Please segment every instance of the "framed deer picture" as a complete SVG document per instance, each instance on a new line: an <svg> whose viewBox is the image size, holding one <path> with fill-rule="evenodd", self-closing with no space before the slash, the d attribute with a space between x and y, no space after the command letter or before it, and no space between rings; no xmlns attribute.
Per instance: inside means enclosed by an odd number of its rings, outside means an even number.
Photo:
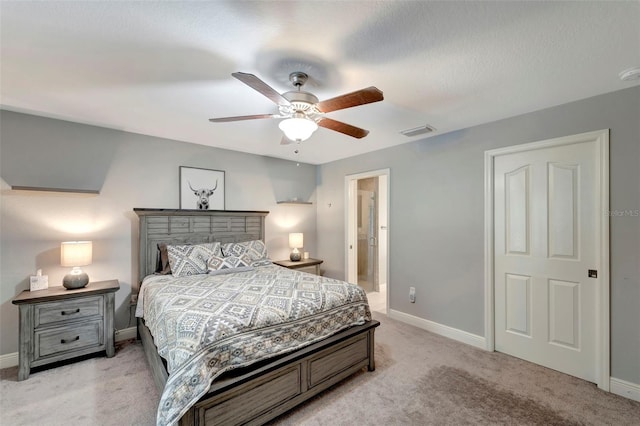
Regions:
<svg viewBox="0 0 640 426"><path fill-rule="evenodd" d="M180 198L180 209L215 210L225 210L225 172L223 171L191 167L179 166L179 172L180 184L179 188Z"/></svg>

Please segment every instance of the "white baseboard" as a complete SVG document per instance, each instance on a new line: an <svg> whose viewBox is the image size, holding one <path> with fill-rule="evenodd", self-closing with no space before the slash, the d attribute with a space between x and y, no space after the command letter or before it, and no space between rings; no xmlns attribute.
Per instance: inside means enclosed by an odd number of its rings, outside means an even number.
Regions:
<svg viewBox="0 0 640 426"><path fill-rule="evenodd" d="M17 351L13 353L6 354L4 355L0 355L0 369L8 368L18 366L19 360L19 356ZM130 327L125 329L120 330L116 330L115 335L115 342L118 342L130 339L135 339L137 336L137 327Z"/></svg>
<svg viewBox="0 0 640 426"><path fill-rule="evenodd" d="M137 328L135 327L129 327L129 328L118 330L116 330L115 335L115 341L118 342L130 339L136 339L137 337Z"/></svg>
<svg viewBox="0 0 640 426"><path fill-rule="evenodd" d="M486 345L485 338L474 334L418 317L395 310L389 309L388 316L391 318L413 325L417 327L434 333L482 349L486 349Z"/></svg>
<svg viewBox="0 0 640 426"><path fill-rule="evenodd" d="M0 369L8 368L13 367L18 365L19 356L18 358L18 352L13 352L15 353L4 354L6 355L0 355Z"/></svg>
<svg viewBox="0 0 640 426"><path fill-rule="evenodd" d="M640 385L612 377L610 380L610 392L620 396L640 402Z"/></svg>

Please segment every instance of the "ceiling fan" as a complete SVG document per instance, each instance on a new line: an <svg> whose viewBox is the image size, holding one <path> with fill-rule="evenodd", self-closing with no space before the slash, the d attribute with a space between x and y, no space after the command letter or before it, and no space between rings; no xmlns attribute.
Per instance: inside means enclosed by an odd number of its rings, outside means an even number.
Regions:
<svg viewBox="0 0 640 426"><path fill-rule="evenodd" d="M248 73L236 72L231 75L254 89L278 105L279 113L217 118L210 119L211 122L224 122L270 118L285 118L279 124L279 128L285 133L281 144L297 143L308 139L319 126L357 138L364 138L370 131L325 117L325 113L384 100L383 99L383 92L373 86L326 100L320 102L314 94L300 90L308 80L308 75L303 72L292 72L288 78L296 89L281 94L254 75Z"/></svg>

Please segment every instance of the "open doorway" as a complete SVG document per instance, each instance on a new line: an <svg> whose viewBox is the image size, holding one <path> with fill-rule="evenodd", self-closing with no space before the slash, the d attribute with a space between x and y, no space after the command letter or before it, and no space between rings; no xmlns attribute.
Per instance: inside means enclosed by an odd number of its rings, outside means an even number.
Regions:
<svg viewBox="0 0 640 426"><path fill-rule="evenodd" d="M347 260L346 280L361 286L367 293L371 309L378 312L386 313L388 304L388 195L389 169L346 176L347 210L346 228Z"/></svg>

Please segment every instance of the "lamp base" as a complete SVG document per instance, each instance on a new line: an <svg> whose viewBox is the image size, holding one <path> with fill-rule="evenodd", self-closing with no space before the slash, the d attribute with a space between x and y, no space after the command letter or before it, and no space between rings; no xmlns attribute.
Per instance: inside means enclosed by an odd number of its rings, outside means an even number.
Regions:
<svg viewBox="0 0 640 426"><path fill-rule="evenodd" d="M301 253L297 251L290 253L290 260L293 261L300 261L301 259Z"/></svg>
<svg viewBox="0 0 640 426"><path fill-rule="evenodd" d="M87 274L83 272L79 274L68 274L64 276L63 281L63 286L68 289L77 289L85 287L89 283L89 278Z"/></svg>

